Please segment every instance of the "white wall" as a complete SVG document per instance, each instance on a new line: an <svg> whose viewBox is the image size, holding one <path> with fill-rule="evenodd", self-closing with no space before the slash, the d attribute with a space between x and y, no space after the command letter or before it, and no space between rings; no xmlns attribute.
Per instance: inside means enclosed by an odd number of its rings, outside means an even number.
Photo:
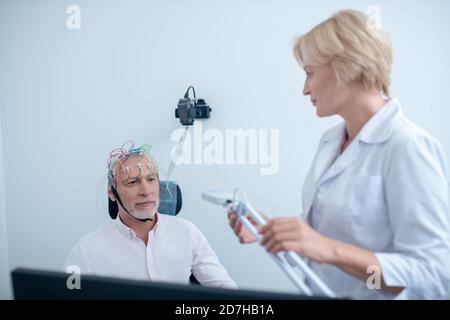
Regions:
<svg viewBox="0 0 450 320"><path fill-rule="evenodd" d="M167 167L173 143L169 135L180 125L173 115L176 104L189 84L195 85L198 95L204 97L213 108L211 119L204 123L204 129L280 129L280 169L277 175L262 176L258 165L183 165L176 168L173 176L184 189L184 206L181 215L199 226L232 276L242 287L290 291L295 289L259 246L240 246L228 228L225 211L202 201L199 196L204 189L243 187L254 205L272 216L297 215L301 210L301 186L312 160L321 133L339 119L317 119L308 99L301 95L304 75L292 56L293 39L340 9L350 8L364 11L373 1L173 1L9 1L0 3L0 75L6 207L7 211L10 265L60 270L70 247L83 235L108 221L105 204L105 167L108 152L128 139L153 145L153 153L163 170ZM438 1L380 1L375 2L382 10L382 21L392 37L395 53L392 93L403 102L405 114L440 140L450 157L448 85L450 47L447 33L450 28L450 1ZM66 28L66 8L71 3L81 7L81 31L71 31Z"/></svg>
<svg viewBox="0 0 450 320"><path fill-rule="evenodd" d="M0 114L0 299L11 299L11 292L9 268L8 249L7 222L7 218L5 202L4 191L4 181L3 158L2 131L1 118L1 111Z"/></svg>

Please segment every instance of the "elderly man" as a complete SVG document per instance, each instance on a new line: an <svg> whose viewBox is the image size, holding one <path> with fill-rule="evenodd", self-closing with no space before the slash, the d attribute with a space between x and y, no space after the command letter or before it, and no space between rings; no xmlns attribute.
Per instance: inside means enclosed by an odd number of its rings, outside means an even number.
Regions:
<svg viewBox="0 0 450 320"><path fill-rule="evenodd" d="M77 243L68 255L65 266L76 265L81 269L81 273L144 280L183 283L188 283L192 273L202 286L233 288L237 287L217 258L203 234L190 222L181 218L158 213L160 182L155 162L150 155L147 144L136 149L132 143L128 149L127 144L111 152L108 164L108 196L111 201L117 201L119 209L118 216L112 223L85 236Z"/></svg>

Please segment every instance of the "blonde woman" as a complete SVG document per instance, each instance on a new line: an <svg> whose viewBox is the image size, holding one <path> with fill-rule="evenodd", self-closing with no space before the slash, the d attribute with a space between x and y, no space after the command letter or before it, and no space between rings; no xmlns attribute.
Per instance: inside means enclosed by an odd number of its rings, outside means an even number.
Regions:
<svg viewBox="0 0 450 320"><path fill-rule="evenodd" d="M263 236L261 243L270 253L291 250L307 258L311 267L331 289L341 296L360 299L419 298L439 298L444 295L450 279L450 235L446 163L443 150L437 140L405 118L398 100L390 97L389 89L392 52L389 36L384 30L372 27L367 16L359 11L344 10L336 14L296 40L294 47L295 57L306 72L303 94L310 97L319 117L338 115L345 121L323 134L315 157L303 187L302 199L304 212L301 218L291 217L268 219L268 224L260 231ZM235 212L229 210L230 225L242 243L255 242L254 238L236 218ZM311 283L312 292L321 293Z"/></svg>

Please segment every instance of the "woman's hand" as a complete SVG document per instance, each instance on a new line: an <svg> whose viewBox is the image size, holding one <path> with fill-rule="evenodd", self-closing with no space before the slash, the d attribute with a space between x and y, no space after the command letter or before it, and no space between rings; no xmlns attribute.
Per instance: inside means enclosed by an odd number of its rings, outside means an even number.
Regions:
<svg viewBox="0 0 450 320"><path fill-rule="evenodd" d="M239 239L240 243L247 244L252 243L256 241L256 239L251 233L251 232L246 229L238 217L235 211L231 208L228 210L228 214L229 224L232 229ZM248 219L252 225L256 228L258 232L261 230L261 227L256 224L256 223L251 216L248 216Z"/></svg>
<svg viewBox="0 0 450 320"><path fill-rule="evenodd" d="M293 251L310 259L317 262L330 264L335 266L347 273L366 282L371 274L367 271L369 266L376 266L381 269L378 260L373 252L323 236L312 228L300 218L289 217L279 218L269 219L267 223L260 231L263 236L260 243L266 247L267 251L274 253L281 251ZM384 281L383 275L381 273L381 288L398 295L404 288L400 287L387 287Z"/></svg>
<svg viewBox="0 0 450 320"><path fill-rule="evenodd" d="M310 227L309 225L299 218L292 217L281 217L268 220L268 222L260 231L263 237L260 243L265 246L267 251L274 253L281 251L294 251L317 262L326 263L333 263L334 257L334 253L333 240L325 237Z"/></svg>

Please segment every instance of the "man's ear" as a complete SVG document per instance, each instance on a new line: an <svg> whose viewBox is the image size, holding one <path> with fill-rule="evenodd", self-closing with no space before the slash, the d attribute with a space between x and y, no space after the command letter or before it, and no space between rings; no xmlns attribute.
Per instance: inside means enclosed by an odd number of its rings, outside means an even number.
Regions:
<svg viewBox="0 0 450 320"><path fill-rule="evenodd" d="M113 193L111 189L111 186L109 186L107 191L109 199L112 201L116 201L116 198Z"/></svg>

